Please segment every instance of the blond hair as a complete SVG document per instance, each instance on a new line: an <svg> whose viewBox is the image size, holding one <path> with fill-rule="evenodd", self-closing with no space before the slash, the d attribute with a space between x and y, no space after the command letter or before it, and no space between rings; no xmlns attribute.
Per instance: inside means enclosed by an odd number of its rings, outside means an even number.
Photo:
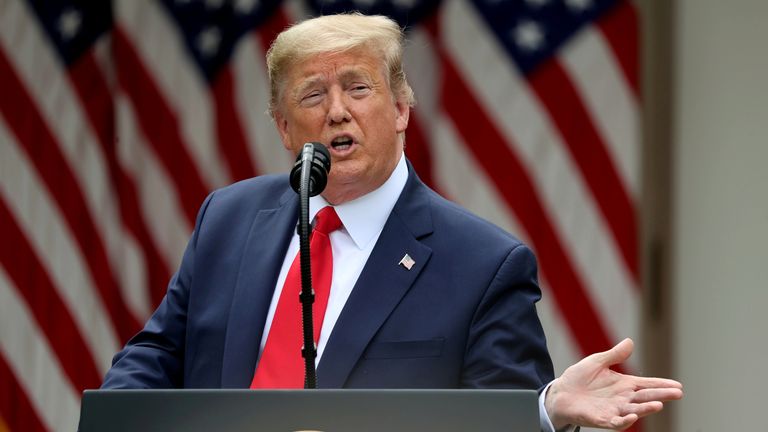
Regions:
<svg viewBox="0 0 768 432"><path fill-rule="evenodd" d="M414 94L406 79L402 63L404 35L398 24L389 18L382 16L367 16L357 13L322 16L307 20L292 26L279 34L268 50L266 58L270 83L270 100L269 113L273 113L279 108L286 71L294 64L315 54L344 52L358 48L364 48L378 51L382 59L391 91L396 99L405 100L412 107L415 102Z"/></svg>

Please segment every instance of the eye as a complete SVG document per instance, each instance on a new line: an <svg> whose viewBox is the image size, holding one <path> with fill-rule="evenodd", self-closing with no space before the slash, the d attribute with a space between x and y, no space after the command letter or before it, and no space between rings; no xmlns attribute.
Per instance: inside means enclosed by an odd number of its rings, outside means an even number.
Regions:
<svg viewBox="0 0 768 432"><path fill-rule="evenodd" d="M352 85L349 89L350 93L354 96L363 96L369 93L370 92L370 88L367 84L357 83Z"/></svg>
<svg viewBox="0 0 768 432"><path fill-rule="evenodd" d="M322 93L319 91L313 91L309 93L308 93L301 98L301 104L304 105L311 105L316 103L321 99Z"/></svg>

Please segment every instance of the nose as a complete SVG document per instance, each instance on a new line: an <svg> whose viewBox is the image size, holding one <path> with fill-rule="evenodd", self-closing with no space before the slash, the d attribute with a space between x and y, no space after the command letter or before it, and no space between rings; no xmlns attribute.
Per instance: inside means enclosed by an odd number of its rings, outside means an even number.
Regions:
<svg viewBox="0 0 768 432"><path fill-rule="evenodd" d="M329 106L327 116L327 120L329 125L351 121L351 116L345 100L343 91L339 89L334 89L329 92Z"/></svg>

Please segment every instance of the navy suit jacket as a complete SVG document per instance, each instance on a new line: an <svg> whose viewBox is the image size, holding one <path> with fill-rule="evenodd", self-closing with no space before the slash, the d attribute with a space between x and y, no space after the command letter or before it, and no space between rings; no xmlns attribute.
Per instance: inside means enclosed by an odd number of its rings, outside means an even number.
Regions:
<svg viewBox="0 0 768 432"><path fill-rule="evenodd" d="M419 180L409 163L409 178L334 328L317 369L319 388L538 388L553 379L553 369L534 304L540 298L535 259L531 251L511 235L439 196ZM255 370L260 342L278 274L297 221L297 200L285 174L248 179L214 192L204 202L179 269L170 282L166 296L145 327L115 357L102 388L248 388ZM398 264L406 253L416 262L410 270Z"/></svg>

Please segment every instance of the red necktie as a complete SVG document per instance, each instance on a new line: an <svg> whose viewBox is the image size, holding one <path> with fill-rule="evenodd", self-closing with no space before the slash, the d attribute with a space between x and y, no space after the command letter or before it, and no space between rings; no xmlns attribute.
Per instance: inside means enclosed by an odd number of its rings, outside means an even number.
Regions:
<svg viewBox="0 0 768 432"><path fill-rule="evenodd" d="M282 290L263 352L256 369L250 388L304 388L304 360L300 353L303 340L302 331L301 305L299 299L301 288L300 258L298 253L289 270ZM333 267L333 257L329 237L330 233L340 228L342 224L333 207L328 206L317 212L310 242L312 278L312 285L315 292L315 301L313 305L313 319L314 339L317 344L329 296Z"/></svg>

